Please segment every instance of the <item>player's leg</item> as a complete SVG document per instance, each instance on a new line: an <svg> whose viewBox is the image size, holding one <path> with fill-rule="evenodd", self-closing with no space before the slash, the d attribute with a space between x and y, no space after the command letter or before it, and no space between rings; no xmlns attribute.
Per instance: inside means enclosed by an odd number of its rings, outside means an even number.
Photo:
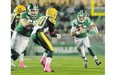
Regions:
<svg viewBox="0 0 116 75"><path fill-rule="evenodd" d="M45 52L44 52L40 61L40 62L43 66L44 68L45 66L47 54L48 53L46 49ZM41 45L39 40L37 38L35 34L32 34L31 38L33 42L37 45ZM39 36L39 35L38 34L38 36ZM41 37L41 36L40 35L40 37Z"/></svg>
<svg viewBox="0 0 116 75"><path fill-rule="evenodd" d="M26 68L27 67L24 63L24 53L21 53L19 57L19 67L22 68Z"/></svg>
<svg viewBox="0 0 116 75"><path fill-rule="evenodd" d="M14 51L16 52L11 55L11 60L15 61L24 50L25 50L26 46L28 43L29 38L22 36L21 35L17 33L17 35L15 41L12 40L12 44L10 45L12 45L12 49L16 50Z"/></svg>
<svg viewBox="0 0 116 75"><path fill-rule="evenodd" d="M84 63L85 68L88 68L88 63L87 58L85 53L85 49L83 45L79 48L81 49L81 53Z"/></svg>
<svg viewBox="0 0 116 75"><path fill-rule="evenodd" d="M45 65L44 70L46 72L53 72L55 71L51 69L50 66L51 63L54 50L54 49L50 41L46 35L42 32L40 32L36 35L38 35L37 38L40 43L45 50L47 50L48 53L47 54L46 61L44 65Z"/></svg>
<svg viewBox="0 0 116 75"><path fill-rule="evenodd" d="M48 51L46 49L45 52L44 52L40 61L40 62L43 66L44 68L45 66L46 60Z"/></svg>
<svg viewBox="0 0 116 75"><path fill-rule="evenodd" d="M17 41L17 37L18 33L15 31L14 30L11 40L11 51L12 55L11 56L11 66L14 67L15 67L15 64L13 63L19 56L19 55L15 50L15 46L17 45L15 45Z"/></svg>
<svg viewBox="0 0 116 75"><path fill-rule="evenodd" d="M48 51L47 58L46 56L46 61L44 69L45 72L56 72L50 68L50 67L52 60L53 55L53 51Z"/></svg>
<svg viewBox="0 0 116 75"><path fill-rule="evenodd" d="M34 44L35 54L36 55L37 55L38 57L39 53L38 47L40 47L36 44Z"/></svg>
<svg viewBox="0 0 116 75"><path fill-rule="evenodd" d="M99 62L97 57L91 48L90 43L90 41L88 37L86 37L83 41L83 42L85 46L88 50L90 54L94 59L96 64L99 65L101 64L100 60Z"/></svg>
<svg viewBox="0 0 116 75"><path fill-rule="evenodd" d="M78 52L80 53L82 58L83 58L85 67L86 69L88 66L87 59L84 48L83 43L83 39L75 39L75 43L77 47Z"/></svg>
<svg viewBox="0 0 116 75"><path fill-rule="evenodd" d="M15 64L13 63L19 56L19 54L15 51L11 56L11 67L15 67Z"/></svg>
<svg viewBox="0 0 116 75"><path fill-rule="evenodd" d="M29 38L28 37L24 37L23 35L22 40L19 41L22 43L18 43L21 45L19 46L18 46L16 50L17 50L18 53L20 53L19 62L19 67L22 68L26 68L27 67L24 63L24 51L25 51L29 41Z"/></svg>

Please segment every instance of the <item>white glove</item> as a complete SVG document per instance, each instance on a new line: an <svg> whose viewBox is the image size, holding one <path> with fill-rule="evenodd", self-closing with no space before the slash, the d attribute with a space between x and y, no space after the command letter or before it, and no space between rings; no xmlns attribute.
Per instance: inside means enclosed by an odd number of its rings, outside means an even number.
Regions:
<svg viewBox="0 0 116 75"><path fill-rule="evenodd" d="M61 39L61 35L59 34L55 34L58 36L55 38L60 39Z"/></svg>

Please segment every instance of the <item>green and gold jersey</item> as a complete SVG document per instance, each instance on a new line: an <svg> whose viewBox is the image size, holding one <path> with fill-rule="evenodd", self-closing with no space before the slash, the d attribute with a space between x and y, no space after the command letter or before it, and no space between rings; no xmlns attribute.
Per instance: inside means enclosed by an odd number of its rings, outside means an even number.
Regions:
<svg viewBox="0 0 116 75"><path fill-rule="evenodd" d="M30 37L33 30L34 29L28 29L23 26L21 22L19 22L18 26L14 29L20 34L27 37ZM35 25L37 19L41 16L42 16L42 14L38 14L38 16L34 19L33 19L29 16L27 12L25 12L20 15L20 19L24 19L23 18L25 19L30 23L34 25Z"/></svg>
<svg viewBox="0 0 116 75"><path fill-rule="evenodd" d="M38 31L43 31L43 33L45 29L49 27L49 29L53 27L54 27L55 24L56 26L56 21L52 18L45 16L43 16L39 18L36 23L36 26L34 28L35 33L38 29ZM52 30L53 29L51 29L51 30Z"/></svg>
<svg viewBox="0 0 116 75"><path fill-rule="evenodd" d="M54 27L56 24L56 20L50 17L46 16L43 16L39 18L36 23L36 27L35 25L32 35L33 33L32 38L32 39L36 39L35 38L40 36L38 35L41 31L42 32L46 33L44 32L50 32L48 33L52 36L50 37L56 37L57 36L55 32L54 31Z"/></svg>
<svg viewBox="0 0 116 75"><path fill-rule="evenodd" d="M87 27L89 27L90 26L92 22L89 17L86 17L85 21L83 22L85 23L81 23L76 19L75 19L72 21L71 22L72 27L76 29L77 28L78 28L80 24L82 24L84 29L85 29L85 32L75 36L78 38L85 38L87 35ZM75 29L74 31L76 31Z"/></svg>

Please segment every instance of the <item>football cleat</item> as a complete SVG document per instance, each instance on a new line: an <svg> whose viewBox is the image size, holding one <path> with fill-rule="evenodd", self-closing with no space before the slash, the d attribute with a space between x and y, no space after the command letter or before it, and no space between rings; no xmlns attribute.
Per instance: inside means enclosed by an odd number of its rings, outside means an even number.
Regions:
<svg viewBox="0 0 116 75"><path fill-rule="evenodd" d="M27 66L23 63L25 62L20 62L19 65L20 68L26 68Z"/></svg>
<svg viewBox="0 0 116 75"><path fill-rule="evenodd" d="M52 71L43 71L46 72L55 72L55 70L50 70Z"/></svg>
<svg viewBox="0 0 116 75"><path fill-rule="evenodd" d="M95 60L95 62L97 66L101 64L101 62L97 60Z"/></svg>
<svg viewBox="0 0 116 75"><path fill-rule="evenodd" d="M44 72L56 72L50 68L50 64L46 64L44 68Z"/></svg>

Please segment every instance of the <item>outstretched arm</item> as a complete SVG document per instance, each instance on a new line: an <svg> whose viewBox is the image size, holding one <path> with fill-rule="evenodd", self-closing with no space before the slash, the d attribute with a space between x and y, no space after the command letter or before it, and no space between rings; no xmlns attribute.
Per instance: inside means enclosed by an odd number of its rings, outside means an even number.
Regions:
<svg viewBox="0 0 116 75"><path fill-rule="evenodd" d="M94 32L99 39L101 36L96 25L92 22L90 26L89 25L90 30L91 28L93 32Z"/></svg>
<svg viewBox="0 0 116 75"><path fill-rule="evenodd" d="M48 22L49 28L49 32L52 38L53 37L54 37L58 39L61 39L61 35L60 34L56 34L54 30L54 24L49 21Z"/></svg>

